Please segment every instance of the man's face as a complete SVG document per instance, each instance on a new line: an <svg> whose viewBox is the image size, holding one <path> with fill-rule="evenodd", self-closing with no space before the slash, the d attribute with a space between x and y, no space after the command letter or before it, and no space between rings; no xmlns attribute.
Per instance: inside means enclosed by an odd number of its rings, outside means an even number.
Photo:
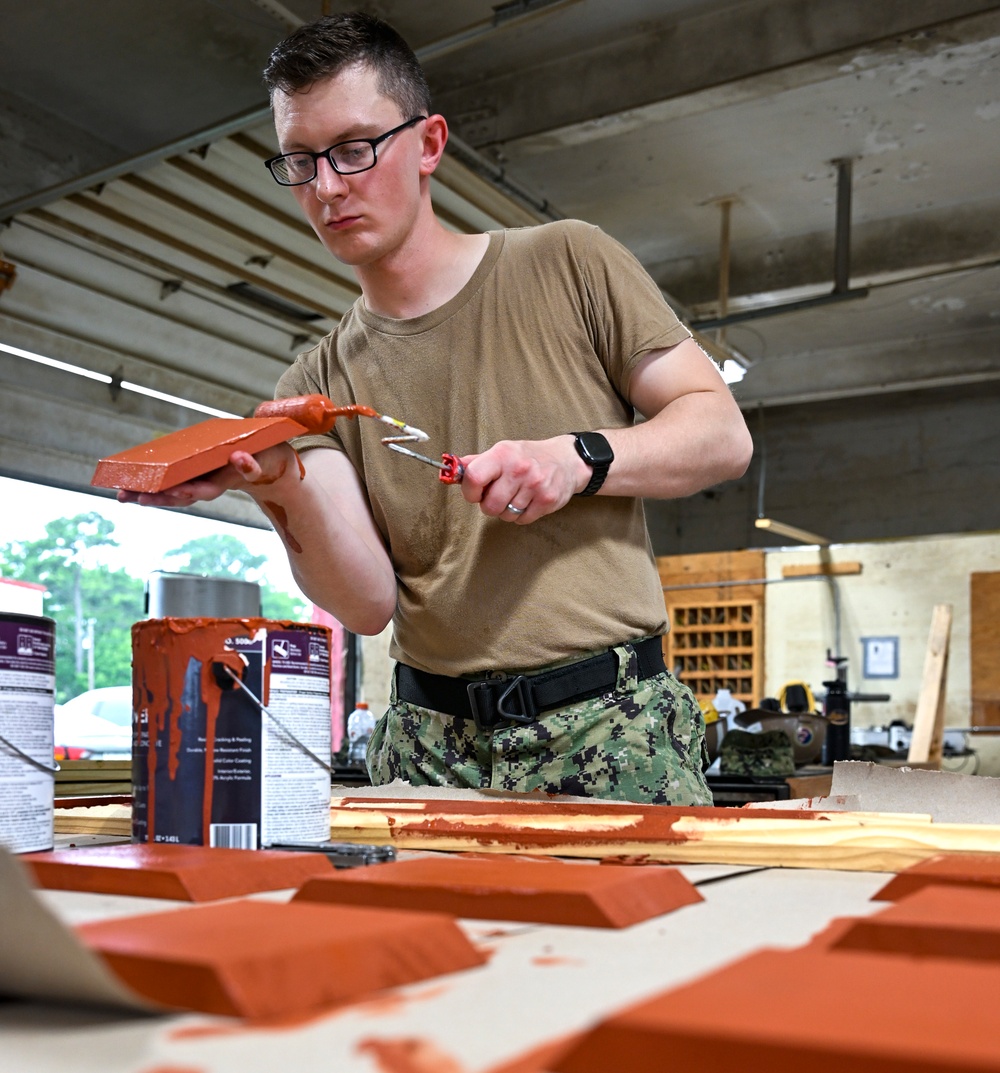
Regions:
<svg viewBox="0 0 1000 1073"><path fill-rule="evenodd" d="M359 267L373 264L395 251L404 241L416 217L420 199L420 169L423 124L416 124L378 145L376 167L362 173L338 175L326 159L318 160L315 180L291 188L305 216L329 252L341 262ZM342 141L361 138L375 138L412 117L402 115L395 103L378 92L376 74L366 67L354 66L301 92L288 95L275 93L272 110L281 153L303 150L318 152Z"/></svg>

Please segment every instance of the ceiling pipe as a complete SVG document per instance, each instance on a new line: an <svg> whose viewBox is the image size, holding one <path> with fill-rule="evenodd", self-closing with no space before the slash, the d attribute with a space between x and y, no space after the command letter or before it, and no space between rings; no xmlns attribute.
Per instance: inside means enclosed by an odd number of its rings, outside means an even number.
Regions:
<svg viewBox="0 0 1000 1073"><path fill-rule="evenodd" d="M767 449L763 408L758 407L759 442L759 468L757 514L754 524L756 528L807 544L825 547L830 545L831 541L827 538L767 516L764 509L764 501L767 465Z"/></svg>
<svg viewBox="0 0 1000 1073"><path fill-rule="evenodd" d="M720 316L694 321L692 326L702 331L725 328L730 325L752 320L775 316L848 300L853 300L868 297L869 287L850 289L850 272L851 203L852 187L852 159L842 158L832 162L837 167L837 182L834 263L834 284L831 292L811 298L746 310L727 315L720 307Z"/></svg>

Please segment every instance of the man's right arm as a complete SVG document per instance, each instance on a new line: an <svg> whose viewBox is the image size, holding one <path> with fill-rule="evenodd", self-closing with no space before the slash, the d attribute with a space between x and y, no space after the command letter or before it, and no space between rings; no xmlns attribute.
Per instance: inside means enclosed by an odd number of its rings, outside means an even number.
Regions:
<svg viewBox="0 0 1000 1073"><path fill-rule="evenodd" d="M295 580L307 598L336 617L349 631L360 634L379 634L393 617L397 598L395 573L354 468L344 453L330 449L307 450L299 459L287 443L253 455L238 450L231 456L229 465L200 480L189 482L155 495L120 493L119 499L157 506L189 506L192 502L212 500L231 488L247 492L265 513L284 544Z"/></svg>

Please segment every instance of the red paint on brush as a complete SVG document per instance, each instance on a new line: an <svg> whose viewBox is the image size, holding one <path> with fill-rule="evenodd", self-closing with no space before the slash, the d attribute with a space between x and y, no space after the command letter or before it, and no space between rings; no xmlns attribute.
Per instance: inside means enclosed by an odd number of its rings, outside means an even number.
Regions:
<svg viewBox="0 0 1000 1073"><path fill-rule="evenodd" d="M357 404L337 406L328 397L318 394L298 396L268 401L261 404L255 409L255 417L262 418L278 417L291 419L302 425L312 434L325 434L333 428L337 417L353 417L357 416L378 417L377 412L370 407Z"/></svg>

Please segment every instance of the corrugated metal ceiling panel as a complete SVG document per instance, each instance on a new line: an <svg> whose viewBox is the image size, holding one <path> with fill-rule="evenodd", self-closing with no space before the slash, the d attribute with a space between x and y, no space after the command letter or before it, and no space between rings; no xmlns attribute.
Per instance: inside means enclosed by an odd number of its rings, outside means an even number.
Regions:
<svg viewBox="0 0 1000 1073"><path fill-rule="evenodd" d="M104 382L0 352L0 472L8 476L73 488L87 488L97 459L205 418L203 412L121 388L121 382L236 415L250 413L298 352L326 334L360 293L350 270L331 259L300 216L292 195L272 182L261 162L275 151L271 125L259 123L210 144L15 216L3 236L3 256L17 265L17 280L0 298L0 343L96 373ZM450 156L445 158L431 186L436 209L448 227L470 232L537 222L538 218ZM231 493L197 512L246 524L266 524L246 498Z"/></svg>

